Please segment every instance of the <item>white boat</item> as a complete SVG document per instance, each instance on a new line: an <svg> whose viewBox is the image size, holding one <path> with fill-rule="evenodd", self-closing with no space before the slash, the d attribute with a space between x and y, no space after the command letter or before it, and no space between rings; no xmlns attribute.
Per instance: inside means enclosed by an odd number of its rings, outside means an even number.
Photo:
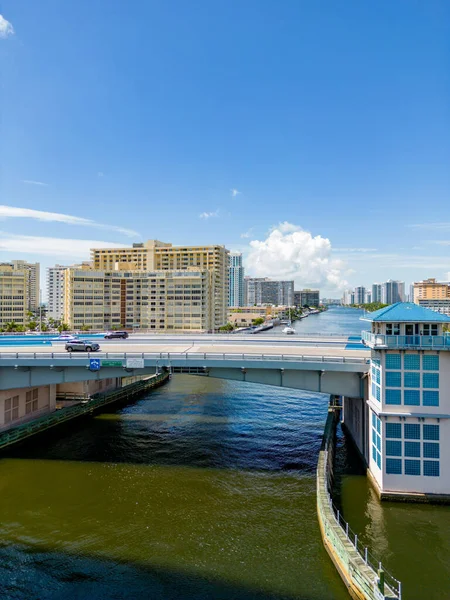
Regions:
<svg viewBox="0 0 450 600"><path fill-rule="evenodd" d="M287 326L281 331L286 334L291 335L296 333L296 330L293 328L289 326Z"/></svg>

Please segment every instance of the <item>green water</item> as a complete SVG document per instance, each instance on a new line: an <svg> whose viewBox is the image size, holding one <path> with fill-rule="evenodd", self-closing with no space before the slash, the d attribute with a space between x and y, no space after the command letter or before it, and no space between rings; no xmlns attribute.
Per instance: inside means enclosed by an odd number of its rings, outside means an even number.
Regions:
<svg viewBox="0 0 450 600"><path fill-rule="evenodd" d="M316 517L315 470L327 408L327 397L300 391L181 375L130 406L70 425L0 458L0 599L15 600L153 599L162 600L226 599L241 600L348 600L347 592L322 545ZM344 515L363 541L403 583L404 600L450 600L450 507L380 503L352 454L351 447L340 434L337 471L342 474L341 502ZM335 309L314 317L319 331L330 333L357 329L358 311Z"/></svg>

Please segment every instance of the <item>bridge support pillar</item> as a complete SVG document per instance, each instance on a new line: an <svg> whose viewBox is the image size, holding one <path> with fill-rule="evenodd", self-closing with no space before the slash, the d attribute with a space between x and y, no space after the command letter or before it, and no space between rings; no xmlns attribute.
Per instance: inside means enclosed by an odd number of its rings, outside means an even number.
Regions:
<svg viewBox="0 0 450 600"><path fill-rule="evenodd" d="M342 397L342 409L341 418L344 429L350 435L362 458L367 464L368 456L367 454L368 450L367 438L368 424L368 408L366 403L363 398L356 398Z"/></svg>

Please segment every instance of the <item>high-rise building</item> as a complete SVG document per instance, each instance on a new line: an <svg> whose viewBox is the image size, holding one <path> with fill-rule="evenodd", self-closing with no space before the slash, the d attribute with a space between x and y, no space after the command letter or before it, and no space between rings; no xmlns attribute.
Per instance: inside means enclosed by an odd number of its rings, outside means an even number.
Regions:
<svg viewBox="0 0 450 600"><path fill-rule="evenodd" d="M365 302L366 304L370 304L372 301L372 292L370 290L366 289L365 296Z"/></svg>
<svg viewBox="0 0 450 600"><path fill-rule="evenodd" d="M354 304L358 304L357 305L365 303L366 289L364 286L359 286L355 288L354 293Z"/></svg>
<svg viewBox="0 0 450 600"><path fill-rule="evenodd" d="M441 300L450 299L450 284L446 282L438 282L435 278L432 278L413 283L414 303L419 304L420 300Z"/></svg>
<svg viewBox="0 0 450 600"><path fill-rule="evenodd" d="M393 280L389 280L383 283L382 286L381 302L385 304L393 304L399 302L404 302L405 298L405 283L401 281Z"/></svg>
<svg viewBox="0 0 450 600"><path fill-rule="evenodd" d="M27 310L35 312L39 309L40 303L40 263L29 263L23 260L12 260L11 263L14 270L25 271L27 272Z"/></svg>
<svg viewBox="0 0 450 600"><path fill-rule="evenodd" d="M210 313L206 321L212 326L207 329L216 329L227 322L227 312L229 296L228 289L228 251L223 245L203 246L176 246L156 240L150 240L146 242L133 244L131 248L104 248L91 250L93 269L97 271L137 271L144 272L167 271L182 271L207 272L209 280L208 287L209 298L207 306Z"/></svg>
<svg viewBox="0 0 450 600"><path fill-rule="evenodd" d="M190 269L186 270L160 270L156 271L122 270L101 271L71 266L64 271L64 321L77 330L85 325L92 329L128 328L145 329L160 331L211 331L217 328L214 311L210 306L211 298L211 273L207 270Z"/></svg>
<svg viewBox="0 0 450 600"><path fill-rule="evenodd" d="M277 305L293 306L294 300L294 281L284 281L272 280L268 278L258 278L244 277L245 295L245 305L250 306L267 304L272 305Z"/></svg>
<svg viewBox="0 0 450 600"><path fill-rule="evenodd" d="M47 316L57 321L63 320L64 306L64 272L69 267L61 265L56 265L47 269L47 287L48 305Z"/></svg>
<svg viewBox="0 0 450 600"><path fill-rule="evenodd" d="M381 304L382 292L382 284L378 283L374 283L373 285L372 283L372 292L371 297L372 295L371 301L374 302L380 302Z"/></svg>
<svg viewBox="0 0 450 600"><path fill-rule="evenodd" d="M230 307L239 307L244 306L244 268L242 262L242 253L236 252L230 252L229 257L229 299L228 303Z"/></svg>
<svg viewBox="0 0 450 600"><path fill-rule="evenodd" d="M0 328L9 322L14 322L19 325L25 325L27 318L27 312L29 308L28 294L29 284L29 271L26 269L20 270L10 263L0 263Z"/></svg>
<svg viewBox="0 0 450 600"><path fill-rule="evenodd" d="M294 305L300 307L304 306L313 307L318 307L320 303L320 290L304 289L298 291L294 291Z"/></svg>

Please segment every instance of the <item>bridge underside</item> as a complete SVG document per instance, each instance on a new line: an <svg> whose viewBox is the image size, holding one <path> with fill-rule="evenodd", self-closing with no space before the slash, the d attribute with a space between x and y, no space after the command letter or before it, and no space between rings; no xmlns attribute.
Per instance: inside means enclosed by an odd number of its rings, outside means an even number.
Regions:
<svg viewBox="0 0 450 600"><path fill-rule="evenodd" d="M4 390L81 381L98 380L109 378L155 374L155 368L167 367L174 373L185 373L223 379L283 387L321 393L351 397L362 397L362 373L355 370L337 370L335 365L328 366L318 363L309 365L288 365L288 368L280 368L279 364L275 366L265 365L227 366L189 366L172 364L168 365L159 364L150 366L143 369L129 370L122 367L113 367L103 368L98 371L91 371L85 366L58 366L52 365L40 367L20 365L6 368L0 366L0 389Z"/></svg>

